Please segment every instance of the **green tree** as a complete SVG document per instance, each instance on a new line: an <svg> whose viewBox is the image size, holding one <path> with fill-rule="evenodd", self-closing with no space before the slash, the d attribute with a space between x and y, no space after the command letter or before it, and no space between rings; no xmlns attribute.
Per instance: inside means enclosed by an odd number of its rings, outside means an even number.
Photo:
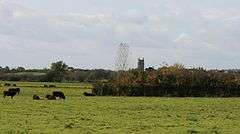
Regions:
<svg viewBox="0 0 240 134"><path fill-rule="evenodd" d="M17 67L16 70L18 72L24 72L25 70L25 68L23 67Z"/></svg>
<svg viewBox="0 0 240 134"><path fill-rule="evenodd" d="M64 79L67 73L68 65L66 64L62 61L57 61L59 62L52 63L51 66L50 70L48 71L46 77L47 77L47 81L60 82L62 82Z"/></svg>

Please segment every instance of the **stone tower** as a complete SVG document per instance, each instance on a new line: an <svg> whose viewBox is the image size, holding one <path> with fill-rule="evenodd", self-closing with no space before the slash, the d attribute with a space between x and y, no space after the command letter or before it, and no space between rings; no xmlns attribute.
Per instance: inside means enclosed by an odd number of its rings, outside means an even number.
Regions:
<svg viewBox="0 0 240 134"><path fill-rule="evenodd" d="M144 71L145 67L144 62L144 58L139 58L138 61L138 68L136 69L143 71Z"/></svg>

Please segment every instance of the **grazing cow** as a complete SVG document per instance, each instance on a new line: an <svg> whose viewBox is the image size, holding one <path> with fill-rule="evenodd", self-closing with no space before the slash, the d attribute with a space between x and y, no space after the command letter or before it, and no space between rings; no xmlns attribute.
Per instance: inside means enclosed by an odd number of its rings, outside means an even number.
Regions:
<svg viewBox="0 0 240 134"><path fill-rule="evenodd" d="M96 96L96 95L92 93L84 92L84 94L83 92L84 96Z"/></svg>
<svg viewBox="0 0 240 134"><path fill-rule="evenodd" d="M16 87L18 85L14 84L13 83L13 87Z"/></svg>
<svg viewBox="0 0 240 134"><path fill-rule="evenodd" d="M12 100L13 98L17 93L18 92L13 91L4 91L3 94L4 94L4 98L7 96L11 96Z"/></svg>
<svg viewBox="0 0 240 134"><path fill-rule="evenodd" d="M33 95L33 100L40 100L40 97L37 95Z"/></svg>
<svg viewBox="0 0 240 134"><path fill-rule="evenodd" d="M5 83L4 86L11 86L11 84L9 83Z"/></svg>
<svg viewBox="0 0 240 134"><path fill-rule="evenodd" d="M46 95L46 98L49 100L56 100L56 97L52 95Z"/></svg>
<svg viewBox="0 0 240 134"><path fill-rule="evenodd" d="M49 98L47 97L52 96L48 94L48 95L45 96L45 98Z"/></svg>
<svg viewBox="0 0 240 134"><path fill-rule="evenodd" d="M8 91L15 92L19 95L20 91L20 88L9 88Z"/></svg>
<svg viewBox="0 0 240 134"><path fill-rule="evenodd" d="M58 97L61 99L65 99L65 96L63 92L59 91L54 91L52 92L53 96Z"/></svg>

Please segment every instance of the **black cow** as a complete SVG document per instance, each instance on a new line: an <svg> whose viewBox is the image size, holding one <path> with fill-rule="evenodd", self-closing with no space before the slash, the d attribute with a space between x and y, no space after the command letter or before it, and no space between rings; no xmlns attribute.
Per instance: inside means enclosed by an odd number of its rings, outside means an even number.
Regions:
<svg viewBox="0 0 240 134"><path fill-rule="evenodd" d="M20 91L20 88L9 88L8 91L15 92L19 95Z"/></svg>
<svg viewBox="0 0 240 134"><path fill-rule="evenodd" d="M84 94L83 92L84 96L96 96L96 95L92 93L84 92Z"/></svg>
<svg viewBox="0 0 240 134"><path fill-rule="evenodd" d="M4 86L8 86L8 87L12 85L9 83L5 83Z"/></svg>
<svg viewBox="0 0 240 134"><path fill-rule="evenodd" d="M11 96L12 100L13 98L17 93L18 92L13 91L4 91L3 94L4 94L4 98L7 96Z"/></svg>
<svg viewBox="0 0 240 134"><path fill-rule="evenodd" d="M48 95L45 96L45 98L49 98L47 97L52 96L48 94Z"/></svg>
<svg viewBox="0 0 240 134"><path fill-rule="evenodd" d="M56 100L56 97L52 95L46 95L45 99L46 98L49 100Z"/></svg>
<svg viewBox="0 0 240 134"><path fill-rule="evenodd" d="M11 86L15 87L18 85L14 84Z"/></svg>
<svg viewBox="0 0 240 134"><path fill-rule="evenodd" d="M54 91L52 92L53 96L58 97L61 99L65 99L66 98L63 92L59 91Z"/></svg>
<svg viewBox="0 0 240 134"><path fill-rule="evenodd" d="M40 97L37 95L33 95L33 100L40 100Z"/></svg>

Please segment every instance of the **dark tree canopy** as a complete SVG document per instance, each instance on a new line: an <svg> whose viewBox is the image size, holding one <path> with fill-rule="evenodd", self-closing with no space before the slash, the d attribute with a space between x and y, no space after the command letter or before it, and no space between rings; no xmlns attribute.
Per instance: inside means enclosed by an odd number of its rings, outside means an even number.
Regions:
<svg viewBox="0 0 240 134"><path fill-rule="evenodd" d="M63 61L59 61L51 64L51 69L47 72L47 76L45 77L47 77L47 81L50 81L59 82L63 81L67 72L68 67L67 64L66 65Z"/></svg>

